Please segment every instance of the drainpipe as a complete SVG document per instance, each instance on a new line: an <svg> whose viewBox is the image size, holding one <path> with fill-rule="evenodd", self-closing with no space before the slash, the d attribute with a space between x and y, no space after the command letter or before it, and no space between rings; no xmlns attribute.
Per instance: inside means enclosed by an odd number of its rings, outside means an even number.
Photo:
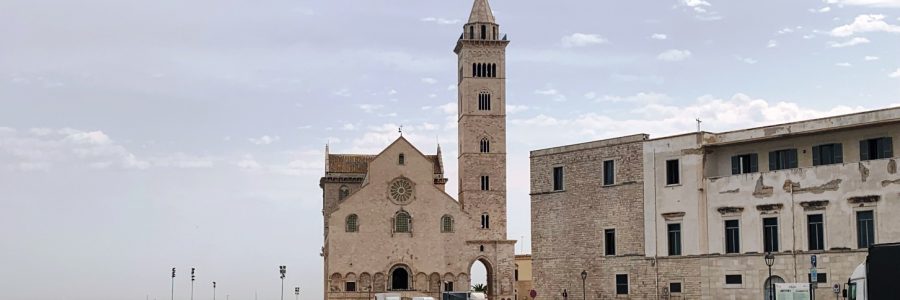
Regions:
<svg viewBox="0 0 900 300"><path fill-rule="evenodd" d="M796 235L796 223L795 206L794 191L793 186L795 185L791 181L790 189L791 205L792 227L792 251L794 270L794 282L798 282L797 256Z"/></svg>
<svg viewBox="0 0 900 300"><path fill-rule="evenodd" d="M659 280L658 243L659 245L658 236L658 216L657 218L658 210L657 185L656 160L656 149L654 146L652 158L653 162L653 186L654 210L653 214L654 226L654 248L653 263L655 270L655 279L656 285L655 287L656 299L659 300Z"/></svg>

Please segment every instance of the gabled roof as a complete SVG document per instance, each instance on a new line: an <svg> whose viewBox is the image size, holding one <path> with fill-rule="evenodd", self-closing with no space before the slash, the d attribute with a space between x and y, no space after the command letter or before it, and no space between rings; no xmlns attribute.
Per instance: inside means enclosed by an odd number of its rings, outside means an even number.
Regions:
<svg viewBox="0 0 900 300"><path fill-rule="evenodd" d="M495 19L492 13L488 0L475 0L470 16L468 23L495 23Z"/></svg>
<svg viewBox="0 0 900 300"><path fill-rule="evenodd" d="M350 174L367 174L369 164L379 155L349 154L332 154L328 153L326 157L326 174L335 174L339 173ZM440 148L439 146L436 155L422 155L433 164L433 170L434 174L444 174ZM405 138L401 137L394 143L402 139L405 141ZM414 146L413 148L418 151Z"/></svg>

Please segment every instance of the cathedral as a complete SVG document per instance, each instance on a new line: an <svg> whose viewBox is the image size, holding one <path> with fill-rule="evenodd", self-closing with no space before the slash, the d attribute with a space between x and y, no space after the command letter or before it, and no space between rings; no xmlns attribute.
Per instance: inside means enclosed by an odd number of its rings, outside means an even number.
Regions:
<svg viewBox="0 0 900 300"><path fill-rule="evenodd" d="M455 199L444 191L447 181L440 146L434 155L425 154L401 136L378 154L334 154L326 147L325 173L319 183L323 191L324 245L323 250L325 299L371 299L371 294L388 292L402 295L404 299L422 296L440 298L441 292L463 292L471 290L471 266L480 261L487 271L487 295L489 300L510 300L514 298L514 249L516 241L507 239L505 49L509 42L501 33L487 0L475 0L468 20L454 50L458 58L458 96L459 196Z"/></svg>

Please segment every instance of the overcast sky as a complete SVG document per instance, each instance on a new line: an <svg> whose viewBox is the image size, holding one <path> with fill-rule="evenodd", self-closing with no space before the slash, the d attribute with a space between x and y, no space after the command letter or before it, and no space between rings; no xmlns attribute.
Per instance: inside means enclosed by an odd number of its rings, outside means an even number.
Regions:
<svg viewBox="0 0 900 300"><path fill-rule="evenodd" d="M277 265L288 265L286 291L300 284L304 299L322 299L322 195L317 182L323 171L325 143L338 153L376 153L397 137L397 127L403 123L407 137L425 153L434 153L438 141L444 150L449 194L456 196L456 56L451 52L471 7L471 0L202 0L186 1L80 0L0 0L0 283L0 299L67 299L80 300L169 299L170 267L177 266L176 299L188 299L190 266L198 268L197 299L211 299L211 281L219 282L218 297L276 299L280 284ZM746 1L698 0L564 1L492 0L495 15L512 42L508 49L509 239L525 238L516 251L529 252L528 150L636 133L659 136L695 130L695 117L703 120L704 130L719 131L894 106L900 103L900 0L766 0Z"/></svg>

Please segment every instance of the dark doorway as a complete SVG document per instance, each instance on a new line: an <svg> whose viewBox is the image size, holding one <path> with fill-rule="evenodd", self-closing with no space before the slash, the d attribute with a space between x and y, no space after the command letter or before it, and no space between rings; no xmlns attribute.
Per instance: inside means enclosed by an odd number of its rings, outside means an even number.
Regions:
<svg viewBox="0 0 900 300"><path fill-rule="evenodd" d="M409 290L409 274L405 268L401 267L397 267L391 274L391 289L399 291Z"/></svg>

